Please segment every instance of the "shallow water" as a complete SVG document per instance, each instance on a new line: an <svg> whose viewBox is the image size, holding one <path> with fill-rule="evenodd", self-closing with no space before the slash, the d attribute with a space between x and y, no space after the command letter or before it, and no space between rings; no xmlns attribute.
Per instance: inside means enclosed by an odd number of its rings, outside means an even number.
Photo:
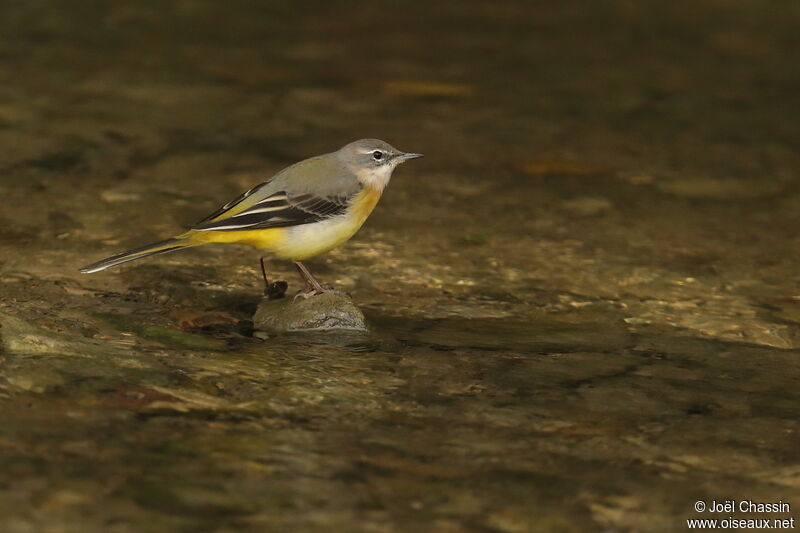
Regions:
<svg viewBox="0 0 800 533"><path fill-rule="evenodd" d="M800 280L798 273L800 71L790 65L798 50L796 2L675 2L665 5L610 0L573 7L552 2L307 4L195 1L122 3L40 1L0 6L0 486L0 521L7 532L252 531L657 531L683 530L697 499L799 502ZM254 249L202 247L87 277L77 267L114 252L172 235L283 166L362 137L377 137L427 157L400 167L379 206L355 240L309 264L321 278L351 293L373 325L372 334L254 336L250 320L262 290ZM299 288L290 265L275 260L271 272Z"/></svg>

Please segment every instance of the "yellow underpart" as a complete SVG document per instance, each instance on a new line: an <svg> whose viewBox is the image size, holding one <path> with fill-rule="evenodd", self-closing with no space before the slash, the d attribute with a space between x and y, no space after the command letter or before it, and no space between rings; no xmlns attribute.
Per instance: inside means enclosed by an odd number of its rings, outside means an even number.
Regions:
<svg viewBox="0 0 800 533"><path fill-rule="evenodd" d="M192 244L229 243L244 244L268 251L282 258L297 260L304 260L326 252L349 240L359 229L377 204L382 191L374 188L366 188L355 197L352 205L345 214L318 222L283 228L274 228L251 230L190 231L179 237L188 239Z"/></svg>
<svg viewBox="0 0 800 533"><path fill-rule="evenodd" d="M261 249L269 250L273 248L283 241L283 235L286 231L286 228L269 228L267 229L227 231L223 230L219 231L190 231L180 237L188 238L192 244L228 243L243 244L252 246Z"/></svg>
<svg viewBox="0 0 800 533"><path fill-rule="evenodd" d="M366 188L357 195L353 202L353 205L351 209L355 217L359 221L357 229L361 226L377 204L382 194L382 190L370 187L371 188Z"/></svg>

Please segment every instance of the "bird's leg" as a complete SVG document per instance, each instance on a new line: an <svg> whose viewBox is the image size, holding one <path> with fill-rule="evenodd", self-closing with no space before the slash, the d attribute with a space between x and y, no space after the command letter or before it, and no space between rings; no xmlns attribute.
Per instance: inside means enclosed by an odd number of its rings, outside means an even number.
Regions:
<svg viewBox="0 0 800 533"><path fill-rule="evenodd" d="M265 287L265 295L267 292L269 287L269 283L264 262L264 256L260 257L260 265L263 278Z"/></svg>
<svg viewBox="0 0 800 533"><path fill-rule="evenodd" d="M288 284L284 281L270 282L267 276L266 270L264 262L264 257L260 257L260 262L261 270L265 286L264 294L269 300L273 300L283 298L288 287Z"/></svg>
<svg viewBox="0 0 800 533"><path fill-rule="evenodd" d="M305 282L305 286L304 290L296 295L295 299L301 296L306 299L315 295L329 292L338 293L338 292L331 288L322 285L300 261L294 261L294 265Z"/></svg>
<svg viewBox="0 0 800 533"><path fill-rule="evenodd" d="M300 275L304 281L305 285L302 295L307 298L316 294L326 292L326 290L304 265L298 261L294 261L294 264Z"/></svg>

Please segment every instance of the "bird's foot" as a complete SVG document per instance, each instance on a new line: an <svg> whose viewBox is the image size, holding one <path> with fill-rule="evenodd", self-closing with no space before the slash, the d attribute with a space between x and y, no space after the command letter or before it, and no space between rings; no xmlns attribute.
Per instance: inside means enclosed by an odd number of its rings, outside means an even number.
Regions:
<svg viewBox="0 0 800 533"><path fill-rule="evenodd" d="M293 299L293 302L295 302L300 298L304 299L305 300L314 296L321 293L316 290L317 289L312 289L309 291L301 291L296 294Z"/></svg>
<svg viewBox="0 0 800 533"><path fill-rule="evenodd" d="M284 298L286 292L288 288L288 283L284 281L269 282L264 290L264 294L268 300L275 300Z"/></svg>
<svg viewBox="0 0 800 533"><path fill-rule="evenodd" d="M295 301L299 298L307 299L320 294L329 293L337 295L345 295L345 293L327 285L319 285L315 287L306 287L306 289L297 293L292 301Z"/></svg>
<svg viewBox="0 0 800 533"><path fill-rule="evenodd" d="M285 281L278 281L270 282L268 278L264 261L264 257L260 257L260 265L265 287L264 290L264 296L269 300L277 300L285 297L286 290L288 289L288 283Z"/></svg>

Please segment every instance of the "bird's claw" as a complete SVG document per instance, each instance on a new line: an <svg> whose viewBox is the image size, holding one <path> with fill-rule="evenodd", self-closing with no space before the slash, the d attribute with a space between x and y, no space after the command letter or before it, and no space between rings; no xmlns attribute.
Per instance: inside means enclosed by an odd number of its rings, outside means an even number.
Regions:
<svg viewBox="0 0 800 533"><path fill-rule="evenodd" d="M316 290L312 289L311 291L305 292L298 292L294 297L292 302L296 302L298 298L302 297L305 300L316 295L317 294L319 294Z"/></svg>
<svg viewBox="0 0 800 533"><path fill-rule="evenodd" d="M318 287L313 287L309 288L305 291L298 292L294 297L292 301L296 301L299 298L307 299L320 294L329 293L337 295L344 295L345 293L334 288L330 286L325 285L321 285Z"/></svg>

